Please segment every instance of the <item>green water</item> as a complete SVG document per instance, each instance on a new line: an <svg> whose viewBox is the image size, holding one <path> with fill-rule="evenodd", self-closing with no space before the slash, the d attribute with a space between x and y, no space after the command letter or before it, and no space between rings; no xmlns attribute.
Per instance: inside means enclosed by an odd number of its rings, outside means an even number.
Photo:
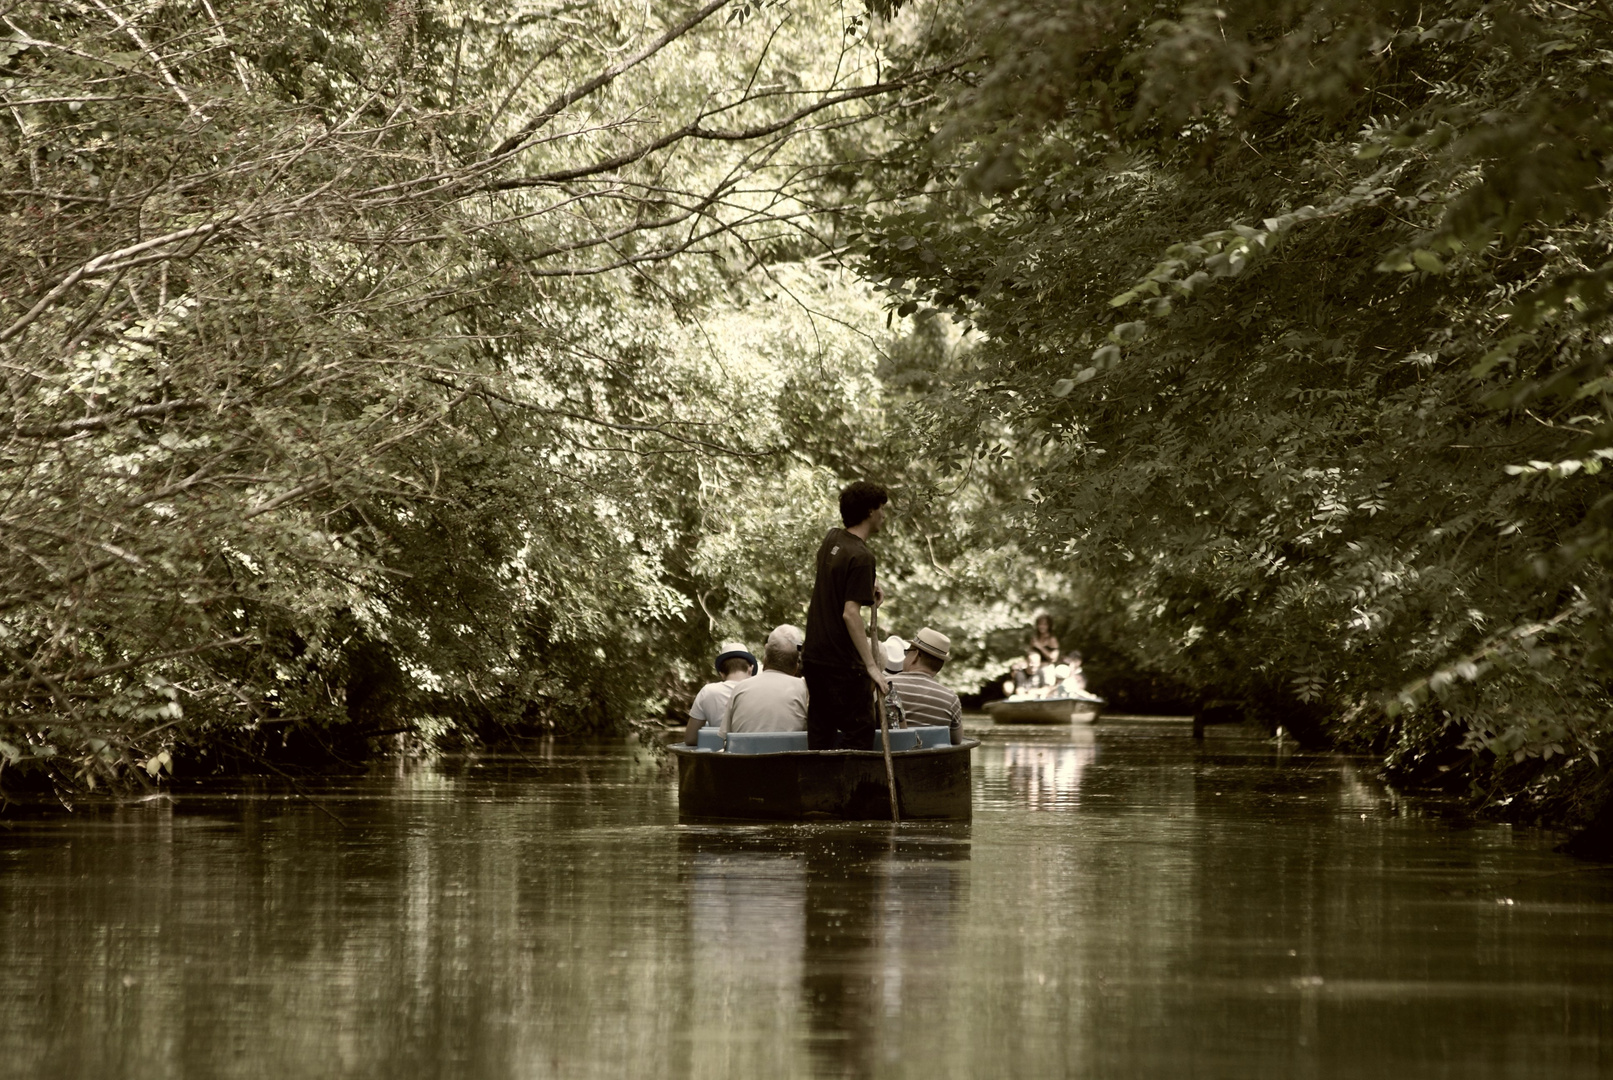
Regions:
<svg viewBox="0 0 1613 1080"><path fill-rule="evenodd" d="M1552 853L1553 836L1458 818L1391 798L1361 763L1295 755L1220 728L1196 748L1182 725L1106 723L1094 731L984 728L976 757L974 819L969 825L678 825L674 779L633 744L535 746L529 754L395 765L362 779L318 784L323 810L268 787L153 802L119 812L0 825L0 1076L49 1078L380 1077L392 1078L777 1077L1585 1077L1613 1075L1613 873Z"/></svg>

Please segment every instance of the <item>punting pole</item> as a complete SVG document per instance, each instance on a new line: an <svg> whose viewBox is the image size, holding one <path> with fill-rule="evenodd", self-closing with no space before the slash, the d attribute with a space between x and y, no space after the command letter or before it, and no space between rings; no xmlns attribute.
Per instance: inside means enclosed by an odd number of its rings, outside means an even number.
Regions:
<svg viewBox="0 0 1613 1080"><path fill-rule="evenodd" d="M889 737L888 716L885 705L885 696L875 683L877 711L879 716L883 747L883 754L888 786L892 823L900 823L898 796ZM870 644L870 655L874 648L883 648L878 635L878 609L877 604L873 610L870 630L872 637ZM882 656L878 666L883 670L885 666Z"/></svg>

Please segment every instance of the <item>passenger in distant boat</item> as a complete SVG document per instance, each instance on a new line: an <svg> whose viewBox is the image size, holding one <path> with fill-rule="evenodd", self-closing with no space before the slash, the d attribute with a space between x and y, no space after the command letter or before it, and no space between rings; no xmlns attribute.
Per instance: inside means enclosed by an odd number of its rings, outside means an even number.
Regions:
<svg viewBox="0 0 1613 1080"><path fill-rule="evenodd" d="M697 731L703 726L719 726L726 716L730 698L736 685L755 673L757 664L755 656L742 643L728 642L723 644L713 664L721 680L704 686L697 694L689 713L689 720L686 730L686 745L696 745L698 741Z"/></svg>
<svg viewBox="0 0 1613 1080"><path fill-rule="evenodd" d="M1071 696L1068 684L1070 669L1067 664L1057 664L1052 669L1053 685L1049 697L1060 698Z"/></svg>
<svg viewBox="0 0 1613 1080"><path fill-rule="evenodd" d="M1039 655L1043 664L1049 665L1056 664L1060 658L1059 641L1052 631L1052 621L1050 616L1044 614L1036 617L1034 624L1034 632L1029 642L1029 652L1034 652Z"/></svg>
<svg viewBox="0 0 1613 1080"><path fill-rule="evenodd" d="M1032 649L1027 653L1023 667L1016 666L1014 672L1015 696L1042 696L1049 685L1049 669L1044 667L1040 653Z"/></svg>
<svg viewBox="0 0 1613 1080"><path fill-rule="evenodd" d="M799 657L802 640L801 630L791 625L781 625L771 632L764 648L764 669L759 675L735 686L721 728L724 737L731 732L778 732L803 731L807 729L809 695L806 684L799 676Z"/></svg>
<svg viewBox="0 0 1613 1080"><path fill-rule="evenodd" d="M1066 656L1068 672L1062 679L1060 691L1064 696L1079 697L1090 696L1084 679L1082 654L1072 649Z"/></svg>
<svg viewBox="0 0 1613 1080"><path fill-rule="evenodd" d="M808 737L811 749L867 748L878 725L874 710L874 691L888 692L889 684L881 662L877 661L861 613L861 607L877 607L884 597L876 582L875 558L866 542L881 530L886 517L887 492L876 484L858 480L840 492L839 506L843 528L830 529L816 554L816 575L808 613L802 671L809 693Z"/></svg>
<svg viewBox="0 0 1613 1080"><path fill-rule="evenodd" d="M891 677L892 693L900 697L906 724L914 726L943 725L950 729L950 742L956 746L962 739L962 709L958 695L938 682L936 676L950 655L950 638L927 626L920 630L908 646L905 653L902 673Z"/></svg>

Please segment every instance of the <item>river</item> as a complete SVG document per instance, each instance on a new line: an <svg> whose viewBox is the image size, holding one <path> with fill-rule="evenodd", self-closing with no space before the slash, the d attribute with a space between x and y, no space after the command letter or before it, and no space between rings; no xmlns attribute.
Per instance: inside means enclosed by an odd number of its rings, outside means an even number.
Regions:
<svg viewBox="0 0 1613 1080"><path fill-rule="evenodd" d="M18 1078L447 1078L1120 1077L1574 1078L1613 1075L1613 872L1553 853L1553 834L1468 820L1436 803L1397 799L1374 780L1369 762L1301 753L1223 728L1195 746L1183 724L1108 722L1093 730L990 729L975 759L974 821L968 824L679 825L673 777L636 742L538 744L524 753L389 764L365 777L312 784L318 806L269 784L166 798L115 811L19 820L0 826L0 1072Z"/></svg>

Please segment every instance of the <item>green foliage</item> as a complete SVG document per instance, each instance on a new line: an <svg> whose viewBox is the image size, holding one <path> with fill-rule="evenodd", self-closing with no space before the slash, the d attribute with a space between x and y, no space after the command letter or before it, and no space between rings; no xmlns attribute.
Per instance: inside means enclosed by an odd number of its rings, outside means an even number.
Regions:
<svg viewBox="0 0 1613 1080"><path fill-rule="evenodd" d="M882 69L876 39L831 4L663 6L419 3L118 5L35 1L7 10L0 53L6 230L0 245L0 539L0 695L6 714L0 768L70 789L105 782L149 782L225 743L250 759L364 751L365 740L404 730L426 738L475 737L540 723L564 729L621 722L696 675L722 620L771 614L787 605L720 537L755 543L763 523L727 511L759 485L822 496L856 454L796 466L788 456L797 426L852 429L877 412L871 306L826 263L846 201L866 199L853 164L878 148L873 122L925 73ZM736 614L696 621L713 587L733 583Z"/></svg>
<svg viewBox="0 0 1613 1080"><path fill-rule="evenodd" d="M974 43L974 59L916 127L941 134L905 159L906 189L926 191L864 221L857 251L897 314L938 306L981 330L975 363L949 374L929 408L932 445L965 454L1011 430L1014 445L1039 448L1025 539L1062 565L1109 638L1127 641L1135 662L1309 737L1388 750L1400 775L1455 780L1515 812L1563 814L1595 787L1610 724L1607 562L1613 551L1608 484L1610 301L1608 179L1613 123L1602 63L1613 25L1595 6L1252 3L1227 10L1168 5L1143 14L1122 3L1000 4L960 4L942 33L912 42L913 56L956 54L960 37Z"/></svg>

